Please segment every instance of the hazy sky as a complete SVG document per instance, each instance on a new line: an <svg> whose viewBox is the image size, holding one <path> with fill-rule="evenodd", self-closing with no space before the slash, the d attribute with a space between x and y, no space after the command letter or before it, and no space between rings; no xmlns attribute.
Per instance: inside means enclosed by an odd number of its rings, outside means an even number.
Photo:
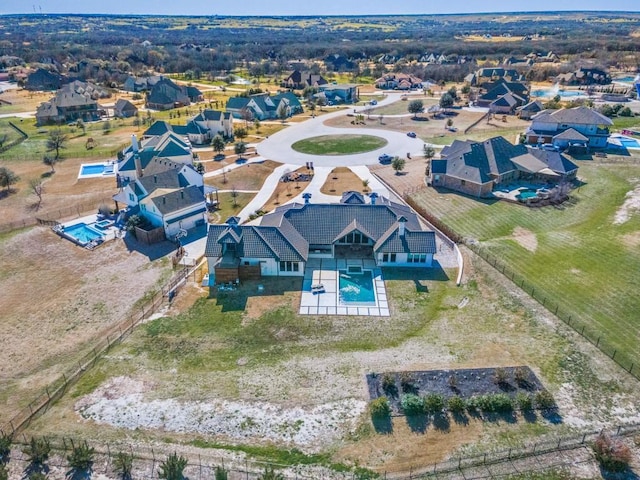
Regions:
<svg viewBox="0 0 640 480"><path fill-rule="evenodd" d="M405 0L400 2L391 0L321 0L317 2L298 0L242 0L236 1L218 0L48 0L0 0L0 14L22 13L89 13L201 15L325 15L360 14L420 14L443 13L492 12L568 10L601 10L636 11L640 10L640 2L636 0L564 0L560 2L556 0L465 0L433 1Z"/></svg>

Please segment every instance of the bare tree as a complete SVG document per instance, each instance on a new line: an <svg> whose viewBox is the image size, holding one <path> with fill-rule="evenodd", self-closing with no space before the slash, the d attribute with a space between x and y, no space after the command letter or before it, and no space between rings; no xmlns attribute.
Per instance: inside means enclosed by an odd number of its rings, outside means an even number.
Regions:
<svg viewBox="0 0 640 480"><path fill-rule="evenodd" d="M63 133L61 129L55 129L49 132L49 136L46 143L46 149L48 152L55 151L55 158L57 161L60 157L60 150L66 148L66 143L68 139L67 135Z"/></svg>
<svg viewBox="0 0 640 480"><path fill-rule="evenodd" d="M56 158L49 155L44 155L43 158L43 163L47 166L51 168L51 174L55 173L55 165L60 160Z"/></svg>

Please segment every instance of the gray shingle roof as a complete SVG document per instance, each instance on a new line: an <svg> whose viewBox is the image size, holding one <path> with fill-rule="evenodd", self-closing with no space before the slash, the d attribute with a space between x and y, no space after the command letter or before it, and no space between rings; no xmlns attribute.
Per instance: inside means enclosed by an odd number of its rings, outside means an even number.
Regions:
<svg viewBox="0 0 640 480"><path fill-rule="evenodd" d="M152 201L161 214L165 215L202 202L204 206L205 199L201 189L196 186L188 186L190 187L183 188L169 192L165 194L153 197Z"/></svg>

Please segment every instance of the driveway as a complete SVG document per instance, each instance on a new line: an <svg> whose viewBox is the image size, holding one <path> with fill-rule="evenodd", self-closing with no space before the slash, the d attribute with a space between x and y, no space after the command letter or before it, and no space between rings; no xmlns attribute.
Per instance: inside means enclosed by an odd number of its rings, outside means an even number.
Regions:
<svg viewBox="0 0 640 480"><path fill-rule="evenodd" d="M304 165L308 162L313 162L314 167L356 166L377 164L379 155L383 153L404 158L408 153L412 155L421 155L424 143L422 140L409 137L403 133L374 129L329 127L324 124L328 119L353 113L353 108L348 108L334 112L299 123L291 125L262 141L257 147L258 153L263 157L289 164ZM366 153L347 155L313 155L300 153L292 149L291 145L300 140L317 136L338 134L365 135L383 137L388 143L382 148ZM381 106L398 101L403 94L399 93L390 93L377 104Z"/></svg>

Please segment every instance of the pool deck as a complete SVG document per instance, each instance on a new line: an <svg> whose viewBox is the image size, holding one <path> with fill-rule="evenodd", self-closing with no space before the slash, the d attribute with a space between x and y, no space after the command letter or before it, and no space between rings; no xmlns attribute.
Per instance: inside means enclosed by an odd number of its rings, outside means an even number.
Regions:
<svg viewBox="0 0 640 480"><path fill-rule="evenodd" d="M390 316L386 291L381 269L377 267L373 259L321 259L313 258L308 261L305 269L299 313L303 315L335 315L358 316ZM344 304L340 302L338 288L338 280L339 270L346 270L348 266L359 266L366 270L372 270L376 299L376 306L361 306ZM323 291L319 293L312 292L312 285L323 285Z"/></svg>
<svg viewBox="0 0 640 480"><path fill-rule="evenodd" d="M97 214L87 216L75 219L60 224L62 228L59 234L65 238L81 246L86 247L86 246L78 242L74 239L64 234L64 229L80 223L83 223L87 225L91 225L95 230L100 231L103 235L103 243L115 239L119 231L119 229L112 223L108 228L101 230L92 225L99 220Z"/></svg>

